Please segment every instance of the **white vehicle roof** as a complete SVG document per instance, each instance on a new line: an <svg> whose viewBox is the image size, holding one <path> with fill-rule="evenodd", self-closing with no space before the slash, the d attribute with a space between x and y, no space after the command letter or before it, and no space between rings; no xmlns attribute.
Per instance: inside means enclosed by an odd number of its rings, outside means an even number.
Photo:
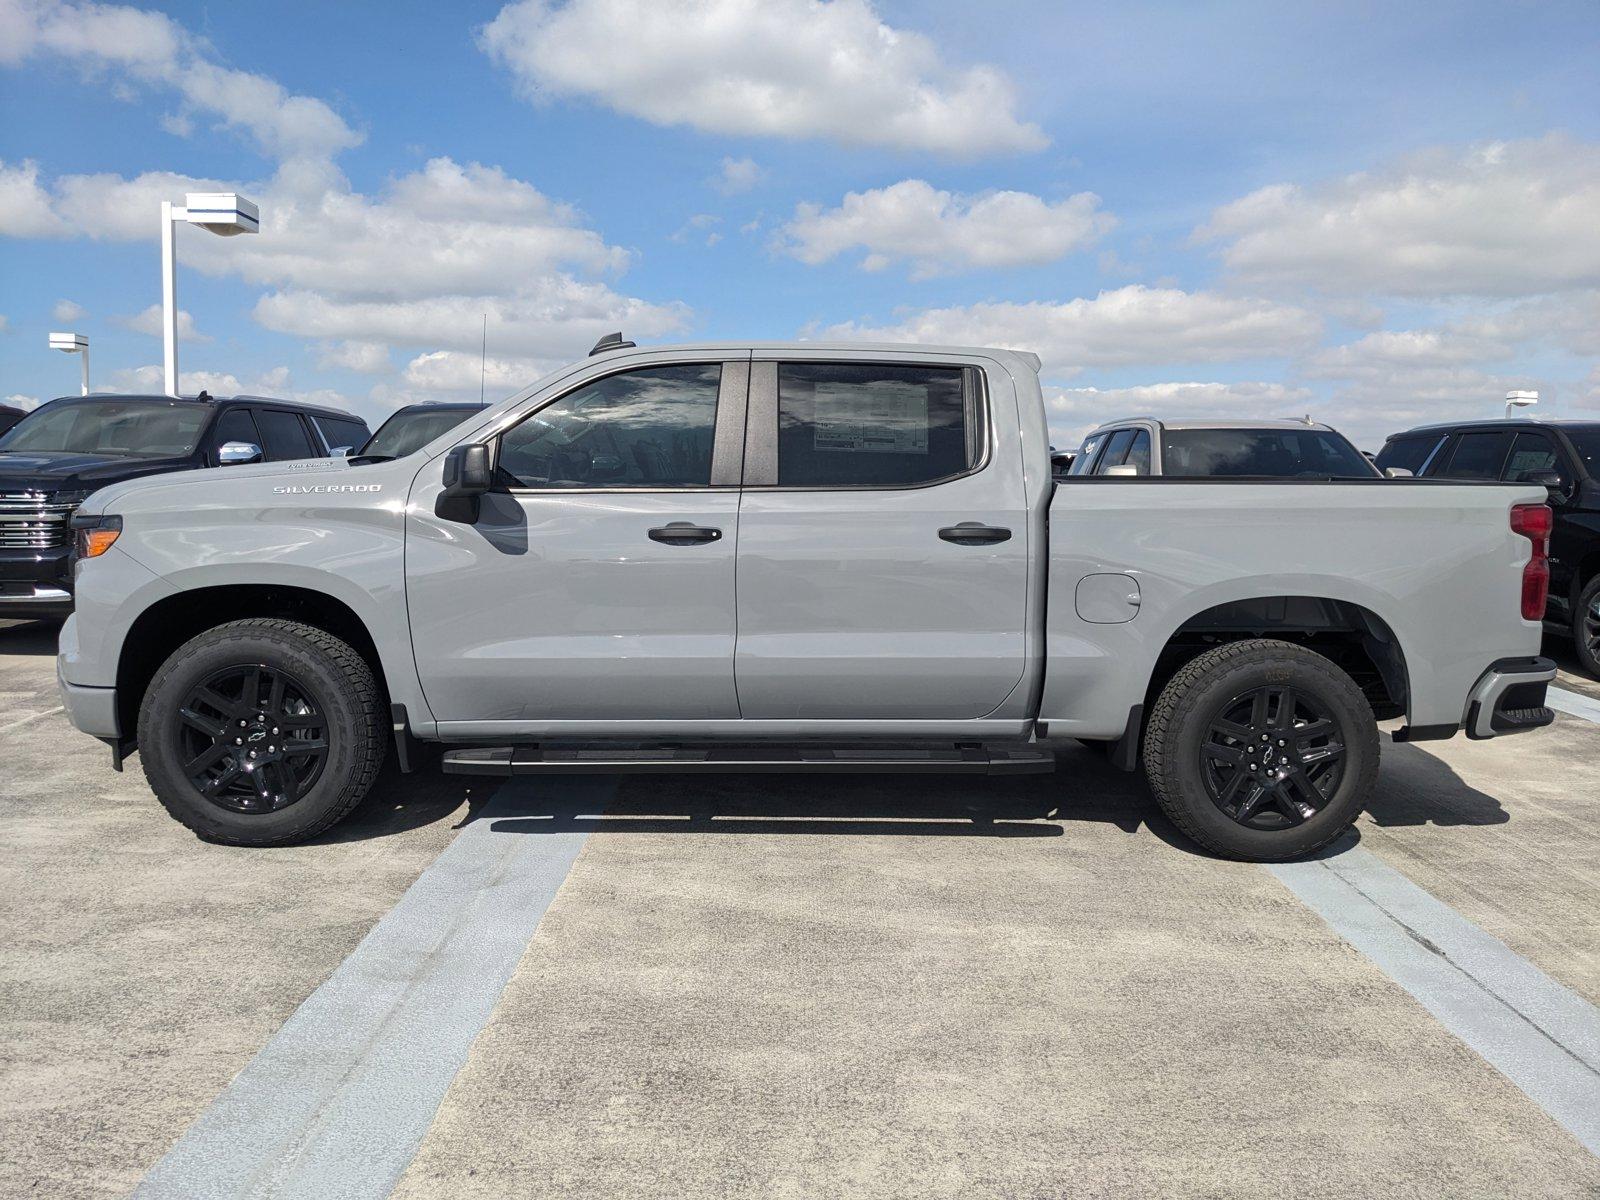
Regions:
<svg viewBox="0 0 1600 1200"><path fill-rule="evenodd" d="M1288 418L1246 419L1223 418L1166 420L1148 416L1134 416L1108 422L1095 428L1091 434L1137 424L1151 424L1163 430L1253 429L1314 429L1334 432L1333 427L1322 423Z"/></svg>
<svg viewBox="0 0 1600 1200"><path fill-rule="evenodd" d="M778 353L860 353L917 356L940 354L966 357L981 356L1019 364L1036 375L1043 365L1038 355L1030 351L988 347L856 341L779 341L753 340L738 342L647 344L620 347L593 353L590 357L604 357L655 351L725 353L731 351L753 351L759 355Z"/></svg>

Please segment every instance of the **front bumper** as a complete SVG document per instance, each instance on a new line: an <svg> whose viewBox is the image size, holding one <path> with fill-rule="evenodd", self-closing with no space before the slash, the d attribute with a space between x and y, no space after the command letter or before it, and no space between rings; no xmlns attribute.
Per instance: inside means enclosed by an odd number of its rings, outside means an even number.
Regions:
<svg viewBox="0 0 1600 1200"><path fill-rule="evenodd" d="M1469 694L1466 709L1465 726L1468 737L1479 740L1542 728L1553 723L1555 714L1545 703L1547 687L1556 677L1557 666L1551 659L1540 657L1501 659L1492 664L1479 679Z"/></svg>
<svg viewBox="0 0 1600 1200"><path fill-rule="evenodd" d="M118 716L117 695L115 687L97 687L72 684L65 679L58 661L57 671L58 686L64 708L72 725L81 731L103 739L120 739L121 731Z"/></svg>
<svg viewBox="0 0 1600 1200"><path fill-rule="evenodd" d="M0 618L22 619L64 617L73 610L71 559L71 547L51 547L37 550L0 550Z"/></svg>

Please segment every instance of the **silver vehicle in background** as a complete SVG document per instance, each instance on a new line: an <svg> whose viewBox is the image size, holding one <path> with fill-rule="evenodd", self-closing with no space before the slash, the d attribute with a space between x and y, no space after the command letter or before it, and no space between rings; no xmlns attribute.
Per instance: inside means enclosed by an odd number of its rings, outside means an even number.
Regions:
<svg viewBox="0 0 1600 1200"><path fill-rule="evenodd" d="M1305 420L1269 419L1219 419L1161 420L1151 417L1131 417L1102 425L1087 435L1067 474L1072 475L1149 475L1195 478L1369 479L1382 475L1343 435L1329 426Z"/></svg>

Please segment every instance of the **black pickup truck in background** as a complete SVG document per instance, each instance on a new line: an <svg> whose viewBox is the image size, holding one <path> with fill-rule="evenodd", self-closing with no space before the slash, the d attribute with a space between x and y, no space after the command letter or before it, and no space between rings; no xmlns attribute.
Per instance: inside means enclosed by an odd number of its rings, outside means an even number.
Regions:
<svg viewBox="0 0 1600 1200"><path fill-rule="evenodd" d="M3 434L19 422L27 414L24 410L7 405L0 405L0 434Z"/></svg>
<svg viewBox="0 0 1600 1200"><path fill-rule="evenodd" d="M1544 483L1548 488L1554 517L1549 560L1550 579L1545 619L1547 626L1571 637L1579 663L1592 676L1600 679L1600 421L1552 420L1493 420L1425 426L1391 436L1376 459L1380 468L1400 468L1422 478Z"/></svg>
<svg viewBox="0 0 1600 1200"><path fill-rule="evenodd" d="M0 438L0 618L59 617L72 611L70 518L78 505L94 490L140 476L241 463L326 457L352 453L370 437L365 421L347 412L252 396L215 399L203 392L192 398L143 395L97 395L56 399L27 414Z"/></svg>

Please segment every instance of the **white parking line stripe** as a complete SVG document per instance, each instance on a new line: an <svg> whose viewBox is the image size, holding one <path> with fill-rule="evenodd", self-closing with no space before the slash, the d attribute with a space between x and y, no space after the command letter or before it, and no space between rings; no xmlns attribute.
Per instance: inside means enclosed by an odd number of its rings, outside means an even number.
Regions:
<svg viewBox="0 0 1600 1200"><path fill-rule="evenodd" d="M386 1198L412 1159L446 1092L588 835L570 827L570 817L604 811L615 781L595 779L507 782L318 990L309 997L147 1176L134 1195L141 1198L315 1197L319 1200ZM515 817L524 830L544 823L528 820L527 798L560 786L563 807L540 832L494 831L495 817Z"/></svg>
<svg viewBox="0 0 1600 1200"><path fill-rule="evenodd" d="M1555 710L1586 719L1592 722L1600 723L1600 702L1585 695L1551 685L1547 690L1546 704Z"/></svg>
<svg viewBox="0 0 1600 1200"><path fill-rule="evenodd" d="M0 734L19 728L32 722L53 715L64 712L64 706L57 706L48 710L30 715L0 727Z"/></svg>
<svg viewBox="0 0 1600 1200"><path fill-rule="evenodd" d="M1268 866L1269 870L1332 927L1428 1009L1447 1028L1528 1095L1595 1155L1600 1155L1600 1011L1369 853L1345 839L1314 860Z"/></svg>

